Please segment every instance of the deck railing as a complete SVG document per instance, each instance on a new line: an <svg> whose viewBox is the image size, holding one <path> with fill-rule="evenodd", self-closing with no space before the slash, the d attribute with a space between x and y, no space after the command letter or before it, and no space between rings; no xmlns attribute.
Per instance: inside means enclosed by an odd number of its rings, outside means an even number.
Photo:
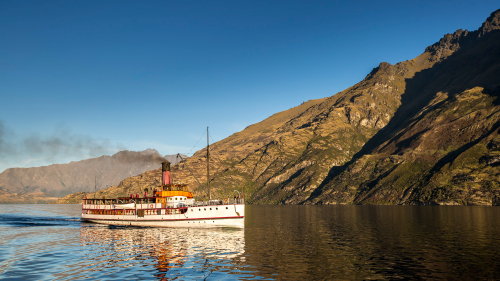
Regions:
<svg viewBox="0 0 500 281"><path fill-rule="evenodd" d="M188 200L184 202L171 202L163 203L162 206L164 208L173 208L186 207L201 206L222 205L229 205L240 204L244 204L244 198L228 198L220 200L198 201L192 201Z"/></svg>
<svg viewBox="0 0 500 281"><path fill-rule="evenodd" d="M192 201L192 200L172 202L162 203L145 203L147 202L142 203L138 199L137 206L142 209L150 207L151 209L166 208L174 208L206 206L219 205L225 205L244 204L244 198L226 198L221 200L197 201ZM93 199L87 199L87 203L85 203L81 206L85 209L92 209L105 210L120 209L118 208L113 208L114 204L124 203L128 203L125 199L123 203L122 200L107 200L109 202L98 204L101 202L95 202L96 204L92 204L91 201Z"/></svg>
<svg viewBox="0 0 500 281"><path fill-rule="evenodd" d="M200 206L219 205L225 205L240 204L244 204L244 198L228 198L220 200L198 201L195 201L193 205L194 206Z"/></svg>

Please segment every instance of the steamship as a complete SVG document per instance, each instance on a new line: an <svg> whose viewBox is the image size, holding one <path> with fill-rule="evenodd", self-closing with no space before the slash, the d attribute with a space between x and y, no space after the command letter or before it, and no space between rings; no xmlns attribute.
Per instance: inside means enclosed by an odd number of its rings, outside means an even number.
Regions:
<svg viewBox="0 0 500 281"><path fill-rule="evenodd" d="M207 194L208 200L202 201L196 201L193 197L193 193L188 191L186 184L174 184L171 179L170 162L162 162L162 184L154 190L152 196L148 196L147 190L142 197L137 194L113 199L90 199L84 198L82 204L82 220L102 224L122 226L165 227L233 227L244 228L245 207L244 198L238 195L232 198L227 198L212 200L210 196L209 184L206 189L200 185ZM208 149L209 143L207 139L207 162L209 158ZM207 179L209 169L207 163Z"/></svg>

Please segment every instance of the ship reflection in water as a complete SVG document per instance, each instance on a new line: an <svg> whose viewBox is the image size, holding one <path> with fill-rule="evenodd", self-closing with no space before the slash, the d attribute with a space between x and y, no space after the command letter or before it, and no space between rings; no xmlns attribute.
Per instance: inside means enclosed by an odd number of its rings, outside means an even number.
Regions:
<svg viewBox="0 0 500 281"><path fill-rule="evenodd" d="M500 264L500 208L475 206L308 206L246 205L245 229L217 228L125 228L86 223L80 220L81 205L0 205L0 280L189 280L195 279L212 280L276 279L281 280L383 280L389 279L418 280L499 280Z"/></svg>
<svg viewBox="0 0 500 281"><path fill-rule="evenodd" d="M135 277L150 279L153 275L160 280L169 280L173 278L214 278L213 274L233 279L249 277L254 275L248 275L240 270L233 270L243 264L245 260L244 254L245 244L244 229L199 229L177 228L120 228L94 225L81 228L81 247L90 248L95 253L90 255L92 261L89 268L92 271L107 271L110 275L109 269L114 268L115 274L119 275L120 270L129 267L144 268L143 272L139 271ZM152 274L151 267L155 267L158 273Z"/></svg>

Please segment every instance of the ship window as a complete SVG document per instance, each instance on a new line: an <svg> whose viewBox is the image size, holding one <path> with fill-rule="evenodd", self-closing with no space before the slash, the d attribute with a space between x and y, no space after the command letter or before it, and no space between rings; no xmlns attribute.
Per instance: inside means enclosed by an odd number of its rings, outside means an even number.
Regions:
<svg viewBox="0 0 500 281"><path fill-rule="evenodd" d="M225 208L228 209L228 207Z"/></svg>
<svg viewBox="0 0 500 281"><path fill-rule="evenodd" d="M209 209L212 210L212 208Z"/></svg>
<svg viewBox="0 0 500 281"><path fill-rule="evenodd" d="M178 200L177 196L176 198L175 196L175 200Z"/></svg>
<svg viewBox="0 0 500 281"><path fill-rule="evenodd" d="M218 210L218 208L215 209Z"/></svg>
<svg viewBox="0 0 500 281"><path fill-rule="evenodd" d="M206 208L203 209L206 211Z"/></svg>

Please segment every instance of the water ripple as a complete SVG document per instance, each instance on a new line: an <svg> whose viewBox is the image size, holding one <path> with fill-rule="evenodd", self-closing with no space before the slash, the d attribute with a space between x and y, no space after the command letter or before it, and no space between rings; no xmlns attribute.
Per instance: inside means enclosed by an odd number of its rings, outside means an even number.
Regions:
<svg viewBox="0 0 500 281"><path fill-rule="evenodd" d="M484 207L357 206L247 206L246 229L133 228L127 227L111 227L80 222L80 205L0 205L0 280L81 280L85 279L108 280L180 280L202 279L213 280L256 279L270 280L333 279L453 279L495 280L500 278L500 239L500 208Z"/></svg>
<svg viewBox="0 0 500 281"><path fill-rule="evenodd" d="M255 275L242 275L233 271L238 257L244 254L244 231L228 229L197 229L129 228L111 227L84 223L76 216L65 216L61 209L51 212L50 207L33 205L31 211L29 207L21 212L6 211L13 205L0 205L0 279L9 280L79 280L84 279L115 280L131 279L138 280L194 279L205 278L229 279L254 277Z"/></svg>

